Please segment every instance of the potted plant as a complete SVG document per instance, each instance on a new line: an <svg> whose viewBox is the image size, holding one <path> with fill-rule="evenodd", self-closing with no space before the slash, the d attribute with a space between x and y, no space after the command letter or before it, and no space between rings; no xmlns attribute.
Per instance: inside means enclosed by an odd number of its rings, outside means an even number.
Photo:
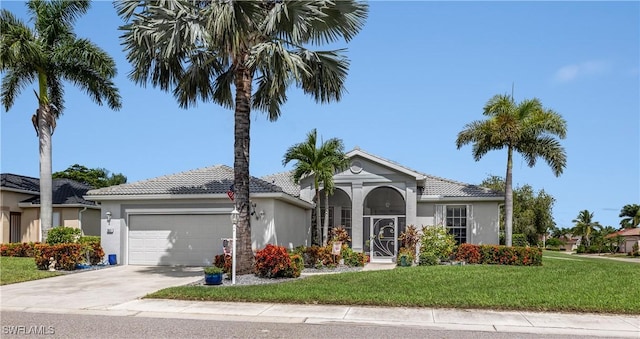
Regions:
<svg viewBox="0 0 640 339"><path fill-rule="evenodd" d="M222 284L223 273L223 269L219 267L213 266L208 266L203 269L205 277L205 284L208 285L218 285Z"/></svg>
<svg viewBox="0 0 640 339"><path fill-rule="evenodd" d="M414 256L410 249L402 248L401 248L399 252L398 260L397 264L402 267L407 267L412 266L414 260Z"/></svg>

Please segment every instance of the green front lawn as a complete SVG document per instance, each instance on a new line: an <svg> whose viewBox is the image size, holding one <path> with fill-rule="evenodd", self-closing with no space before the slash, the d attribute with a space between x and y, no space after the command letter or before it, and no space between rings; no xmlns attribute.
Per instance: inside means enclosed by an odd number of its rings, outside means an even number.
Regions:
<svg viewBox="0 0 640 339"><path fill-rule="evenodd" d="M598 312L640 314L640 270L637 264L572 256L564 253L544 252L543 266L537 267L495 266L483 265L448 266L432 266L401 268L385 271L354 272L310 277L280 284L227 287L184 286L165 289L146 296L152 298L223 301L268 302L314 304L363 305L421 307L477 308L515 310Z"/></svg>
<svg viewBox="0 0 640 339"><path fill-rule="evenodd" d="M12 257L0 257L0 285L3 285L21 282L39 279L60 275L62 273L38 270L36 266L34 258Z"/></svg>

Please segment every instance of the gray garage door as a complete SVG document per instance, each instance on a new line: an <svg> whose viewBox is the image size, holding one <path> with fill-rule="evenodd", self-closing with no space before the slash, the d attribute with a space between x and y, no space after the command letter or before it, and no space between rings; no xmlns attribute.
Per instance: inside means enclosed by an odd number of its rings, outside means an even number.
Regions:
<svg viewBox="0 0 640 339"><path fill-rule="evenodd" d="M174 265L197 266L210 265L214 255L221 252L222 245L221 238L230 237L232 232L228 215L196 215L175 214L147 215L129 215L129 234L128 249L129 265Z"/></svg>

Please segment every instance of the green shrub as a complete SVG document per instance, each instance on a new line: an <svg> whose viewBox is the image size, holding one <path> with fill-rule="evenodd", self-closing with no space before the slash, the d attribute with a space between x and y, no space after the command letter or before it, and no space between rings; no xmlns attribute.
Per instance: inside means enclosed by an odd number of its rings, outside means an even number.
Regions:
<svg viewBox="0 0 640 339"><path fill-rule="evenodd" d="M527 236L524 234L513 234L512 237L512 246L516 246L523 247L529 246L529 244L527 240Z"/></svg>
<svg viewBox="0 0 640 339"><path fill-rule="evenodd" d="M289 254L291 262L291 266L287 270L287 274L286 272L285 276L290 277L295 277L293 278L299 277L301 273L304 268L304 262L303 257L299 254L295 254L291 253L293 254Z"/></svg>
<svg viewBox="0 0 640 339"><path fill-rule="evenodd" d="M445 227L441 226L422 226L422 234L420 240L420 253L429 253L442 260L448 260L449 256L452 254L456 244L454 236L448 233Z"/></svg>
<svg viewBox="0 0 640 339"><path fill-rule="evenodd" d="M86 243L100 243L101 241L101 240L100 236L81 236L78 241L78 242L83 244Z"/></svg>
<svg viewBox="0 0 640 339"><path fill-rule="evenodd" d="M439 264L439 260L437 256L431 253L420 252L419 257L419 263L417 263L421 266L430 266Z"/></svg>
<svg viewBox="0 0 640 339"><path fill-rule="evenodd" d="M546 247L549 249L559 249L559 247L565 244L565 242L557 238L551 238L546 241Z"/></svg>
<svg viewBox="0 0 640 339"><path fill-rule="evenodd" d="M414 255L411 251L410 249L402 248L399 253L397 264L400 266L412 266L412 265L414 261Z"/></svg>
<svg viewBox="0 0 640 339"><path fill-rule="evenodd" d="M81 244L66 243L62 244L53 245L43 244L34 245L34 256L38 269L45 270L49 268L50 258L53 258L56 262L55 268L57 269L70 270L68 271L75 270L77 265L83 261L83 247Z"/></svg>
<svg viewBox="0 0 640 339"><path fill-rule="evenodd" d="M366 254L360 252L356 252L347 246L343 246L341 251L341 255L344 260L344 265L351 267L361 267L365 265L367 261L367 258Z"/></svg>
<svg viewBox="0 0 640 339"><path fill-rule="evenodd" d="M268 278L291 277L295 269L292 264L291 258L284 247L268 244L265 248L257 252L255 258L255 273L259 276Z"/></svg>
<svg viewBox="0 0 640 339"><path fill-rule="evenodd" d="M81 230L77 228L58 226L60 227L55 227L49 230L46 241L47 244L52 245L67 243L76 243L81 236Z"/></svg>
<svg viewBox="0 0 640 339"><path fill-rule="evenodd" d="M0 256L17 257L34 257L34 245L39 244L38 242L34 243L32 242L28 243L9 243L0 245Z"/></svg>

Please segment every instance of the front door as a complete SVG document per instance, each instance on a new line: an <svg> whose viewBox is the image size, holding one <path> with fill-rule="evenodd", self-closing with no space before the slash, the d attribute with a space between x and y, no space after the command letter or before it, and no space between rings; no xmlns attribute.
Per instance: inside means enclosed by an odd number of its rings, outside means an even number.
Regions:
<svg viewBox="0 0 640 339"><path fill-rule="evenodd" d="M371 253L371 260L379 262L393 262L396 255L397 233L397 217L371 217L371 243L370 247Z"/></svg>

